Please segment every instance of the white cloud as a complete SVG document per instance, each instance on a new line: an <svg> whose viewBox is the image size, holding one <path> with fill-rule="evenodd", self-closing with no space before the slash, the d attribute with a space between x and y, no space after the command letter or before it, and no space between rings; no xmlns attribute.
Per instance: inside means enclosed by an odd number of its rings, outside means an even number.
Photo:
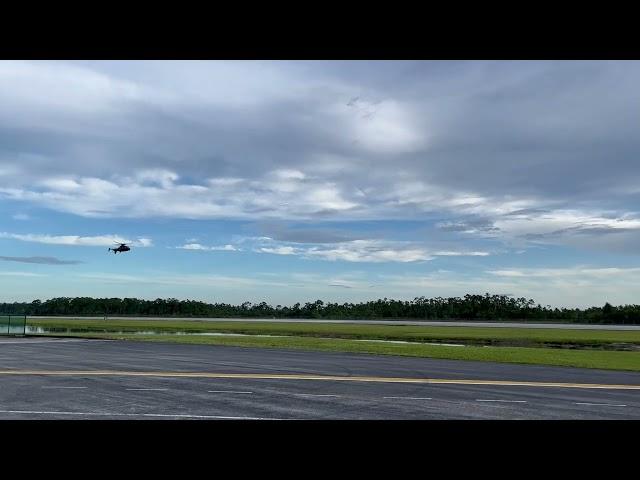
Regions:
<svg viewBox="0 0 640 480"><path fill-rule="evenodd" d="M42 186L54 191L58 191L69 192L78 191L82 186L79 182L74 179L70 178L51 178L43 181L41 183Z"/></svg>
<svg viewBox="0 0 640 480"><path fill-rule="evenodd" d="M62 235L62 236L38 234L16 234L4 232L0 232L0 238L5 238L18 240L28 242L33 242L46 244L63 245L88 246L113 246L114 243L126 243L131 246L142 247L149 247L153 245L152 240L147 238L139 238L135 240L128 240L122 236L114 235L92 236Z"/></svg>
<svg viewBox="0 0 640 480"><path fill-rule="evenodd" d="M288 246L283 246L281 247L262 247L257 251L264 253L270 253L280 255L291 255L298 254L302 249L298 249Z"/></svg>
<svg viewBox="0 0 640 480"><path fill-rule="evenodd" d="M210 178L207 182L210 186L215 187L228 187L232 186L237 185L244 182L245 180L241 178Z"/></svg>
<svg viewBox="0 0 640 480"><path fill-rule="evenodd" d="M587 278L609 280L613 277L625 277L629 275L636 275L640 273L640 268L619 268L615 267L603 268L573 267L571 268L540 268L518 269L491 270L486 272L494 275L504 277L515 277L522 278L541 277L553 279L572 278Z"/></svg>
<svg viewBox="0 0 640 480"><path fill-rule="evenodd" d="M408 245L402 242L390 242L374 240L355 240L346 242L338 242L329 246L299 246L281 245L261 246L255 249L254 252L282 255L295 255L310 259L314 258L333 261L362 262L409 262L433 259L425 250Z"/></svg>
<svg viewBox="0 0 640 480"><path fill-rule="evenodd" d="M352 130L351 134L358 147L378 153L404 153L416 151L425 146L427 142L426 129L423 121L419 120L408 105L404 105L395 100L385 100L375 103L367 100L359 99L353 105L340 106L344 111Z"/></svg>
<svg viewBox="0 0 640 480"><path fill-rule="evenodd" d="M338 212L356 208L358 203L347 200L336 184L304 176L300 171L276 171L258 181L234 178L209 179L206 185L178 183L180 177L173 172L164 170L134 172L134 177L114 177L109 181L92 177L66 178L58 177L42 181L38 189L0 188L0 196L15 200L26 201L57 210L90 217L147 217L151 216L189 218L256 218L266 216L307 218L326 211Z"/></svg>
<svg viewBox="0 0 640 480"><path fill-rule="evenodd" d="M509 235L548 234L568 229L604 228L609 229L640 229L640 218L632 218L629 213L623 214L616 212L608 212L611 216L603 216L606 212L571 210L556 209L547 212L537 213L526 213L502 217L495 221L495 226Z"/></svg>
<svg viewBox="0 0 640 480"><path fill-rule="evenodd" d="M189 243L182 246L177 247L175 247L179 249L192 250L206 250L209 248L197 243Z"/></svg>
<svg viewBox="0 0 640 480"><path fill-rule="evenodd" d="M419 220L438 218L443 235L467 235L460 251L472 256L481 248L472 244L474 237L509 243L550 243L620 252L637 251L638 237L627 229L640 232L640 218L636 213L640 113L639 62L286 62L252 61L118 62L8 61L0 63L0 200L12 200L85 217L294 220ZM421 246L365 248L343 244L292 253L316 258L406 262L429 258L451 249L443 247L434 252ZM603 244L596 229L617 233ZM466 223L467 216L483 217L485 224Z"/></svg>
<svg viewBox="0 0 640 480"><path fill-rule="evenodd" d="M488 252L476 251L439 251L432 254L438 256L487 256L491 254Z"/></svg>
<svg viewBox="0 0 640 480"><path fill-rule="evenodd" d="M280 169L282 170L277 170L273 172L273 176L279 179L284 180L301 180L306 177L304 173L298 170L288 169Z"/></svg>
<svg viewBox="0 0 640 480"><path fill-rule="evenodd" d="M261 253L268 253L282 255L295 255L305 258L335 261L380 263L385 262L395 262L404 263L433 260L436 256L487 256L489 252L442 251L434 252L418 244L411 242L376 240L356 240L341 242L336 242L332 244L319 246L303 246L277 245L270 238L266 241L273 245L257 247L254 251Z"/></svg>
<svg viewBox="0 0 640 480"><path fill-rule="evenodd" d="M527 274L521 271L517 270L495 270L486 272L497 276L506 277L527 277Z"/></svg>
<svg viewBox="0 0 640 480"><path fill-rule="evenodd" d="M179 179L179 175L172 171L161 169L150 169L136 172L134 179L136 184L143 185L156 185L162 188L171 188L174 183Z"/></svg>
<svg viewBox="0 0 640 480"><path fill-rule="evenodd" d="M495 237L502 235L513 237L533 233L544 233L576 226L618 228L640 228L640 219L630 217L629 212L619 214L619 218L603 217L601 213L575 210L548 210L541 213L511 214L546 206L541 200L490 198L460 192L453 195L443 188L412 180L403 171L386 178L391 184L346 190L334 181L323 181L321 177L307 175L297 170L274 170L258 180L229 177L210 178L203 184L179 183L180 177L173 171L156 169L134 172L131 177L116 176L108 180L90 177L55 177L41 181L38 189L0 188L0 196L13 200L26 201L57 210L90 217L129 217L140 218L152 216L203 219L208 218L241 218L312 219L325 214L326 218L359 219L410 219L427 212L439 212L453 216L474 215L493 219L494 231L478 230L472 226L461 231ZM439 223L444 228L457 226L454 220Z"/></svg>
<svg viewBox="0 0 640 480"><path fill-rule="evenodd" d="M5 276L31 277L47 277L50 275L35 273L30 272L8 271L0 271L0 275Z"/></svg>
<svg viewBox="0 0 640 480"><path fill-rule="evenodd" d="M129 243L133 246L144 247L149 247L153 246L153 243L151 239L147 238L139 238L130 242L126 242L124 243Z"/></svg>
<svg viewBox="0 0 640 480"><path fill-rule="evenodd" d="M231 244L227 244L222 246L205 246L198 243L189 243L175 248L187 250L216 251L239 251L241 250Z"/></svg>
<svg viewBox="0 0 640 480"><path fill-rule="evenodd" d="M362 240L356 240L351 242L344 242L333 248L312 247L305 252L305 256L318 258L335 261L339 260L351 262L402 262L400 263L432 260L433 258L425 249L389 245L384 242Z"/></svg>
<svg viewBox="0 0 640 480"><path fill-rule="evenodd" d="M45 108L54 108L60 111L73 111L77 113L103 113L111 109L115 100L127 98L131 99L140 98L143 89L134 83L115 79L88 69L64 63L48 62L3 61L0 65L0 97L5 105L17 104L24 108L37 108L41 111Z"/></svg>

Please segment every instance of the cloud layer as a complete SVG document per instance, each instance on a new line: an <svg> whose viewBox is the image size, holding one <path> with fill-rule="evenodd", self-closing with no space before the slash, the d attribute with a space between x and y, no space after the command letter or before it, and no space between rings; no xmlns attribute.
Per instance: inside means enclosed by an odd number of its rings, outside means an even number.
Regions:
<svg viewBox="0 0 640 480"><path fill-rule="evenodd" d="M0 62L0 162L0 197L86 217L346 221L397 219L417 220L439 216L441 230L456 235L492 236L508 244L547 243L593 249L602 237L605 250L636 253L639 236L640 171L636 158L639 150L640 62L20 62Z"/></svg>
<svg viewBox="0 0 640 480"><path fill-rule="evenodd" d="M0 199L8 225L1 239L46 245L109 246L118 241L141 247L157 244L182 249L181 259L192 249L233 261L253 255L267 263L296 261L335 269L340 262L389 274L392 268L424 269L424 276L411 277L426 288L436 288L427 275L430 265L459 266L458 278L438 279L454 291L458 284L477 285L463 275L475 267L478 288L487 281L509 292L509 281L542 293L529 279L545 280L548 287L595 276L589 269L633 267L640 250L640 61L421 61L308 62L264 61L106 62L0 61ZM340 277L320 280L335 291L356 292L357 286ZM45 225L49 213L78 220L60 229ZM135 239L103 232L117 231L126 223L141 228ZM528 252L562 252L562 258L539 256L535 265ZM181 232L160 241L147 225L163 225L154 232ZM361 281L365 285L401 281L390 278ZM559 266L570 268L555 276L550 273ZM631 282L632 272L617 272ZM571 269L583 268L580 275L568 274ZM43 222L28 233L22 229Z"/></svg>
<svg viewBox="0 0 640 480"><path fill-rule="evenodd" d="M0 256L0 260L4 261L24 263L37 264L60 265L71 265L80 264L84 262L72 260L61 260L54 257L40 257L36 256L30 257L22 257Z"/></svg>
<svg viewBox="0 0 640 480"><path fill-rule="evenodd" d="M148 247L153 245L152 240L147 238L139 238L135 240L129 240L117 235L90 236L66 235L30 234L17 234L4 232L0 232L0 238L14 239L26 242L33 242L45 244L58 245L89 246L112 246L117 243L126 243L132 246L141 247Z"/></svg>
<svg viewBox="0 0 640 480"><path fill-rule="evenodd" d="M640 62L201 62L4 62L0 64L0 127L3 191L5 196L84 215L163 215L186 217L248 216L265 213L280 217L320 214L339 215L357 208L361 215L419 215L429 203L435 209L517 201L535 206L603 203L624 214L638 190L639 172L635 155L640 144L637 128L640 118Z"/></svg>

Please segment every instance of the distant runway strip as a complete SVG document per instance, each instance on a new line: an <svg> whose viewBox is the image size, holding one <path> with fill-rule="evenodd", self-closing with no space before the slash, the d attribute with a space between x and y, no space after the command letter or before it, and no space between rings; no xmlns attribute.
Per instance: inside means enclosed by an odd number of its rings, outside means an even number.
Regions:
<svg viewBox="0 0 640 480"><path fill-rule="evenodd" d="M458 321L389 320L352 320L315 319L299 318L292 319L276 318L213 318L191 317L129 317L109 316L106 320L145 321L195 321L218 322L294 323L347 324L376 325L417 326L437 326L448 327L452 326L465 327L529 328L552 329L605 330L635 331L640 330L640 325L600 324L548 323L520 322ZM84 317L74 316L27 316L27 320L32 319L56 319L79 320L104 320L105 316L88 316Z"/></svg>
<svg viewBox="0 0 640 480"><path fill-rule="evenodd" d="M470 385L541 387L590 389L627 390L640 390L640 385L603 384L587 383L542 382L464 379L413 378L407 377L353 376L291 374L232 373L184 372L137 371L83 370L74 371L70 370L0 370L0 375L29 376L74 376L79 377L102 376L127 377L164 377L227 379L261 380L259 379L278 380L342 381L347 382L401 383L414 384L435 384Z"/></svg>

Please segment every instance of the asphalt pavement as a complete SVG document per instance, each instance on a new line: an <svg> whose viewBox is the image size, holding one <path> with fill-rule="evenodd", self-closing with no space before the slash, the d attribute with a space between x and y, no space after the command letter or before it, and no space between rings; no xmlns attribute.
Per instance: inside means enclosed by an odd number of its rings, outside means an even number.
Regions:
<svg viewBox="0 0 640 480"><path fill-rule="evenodd" d="M0 419L263 419L267 420L356 419L640 419L640 374L629 372L344 353L144 342L30 337L0 338Z"/></svg>

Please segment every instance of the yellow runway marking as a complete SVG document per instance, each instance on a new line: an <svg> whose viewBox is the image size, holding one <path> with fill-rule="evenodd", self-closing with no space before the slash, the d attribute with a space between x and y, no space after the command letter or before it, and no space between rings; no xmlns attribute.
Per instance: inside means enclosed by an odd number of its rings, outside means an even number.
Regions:
<svg viewBox="0 0 640 480"><path fill-rule="evenodd" d="M398 377L354 376L311 375L303 374L271 374L247 373L184 372L140 371L119 371L97 370L80 371L62 370L0 370L0 375L37 376L81 376L85 377L98 376L164 377L191 378L232 379L253 379L296 380L331 381L396 383L421 384L485 385L506 386L545 387L593 389L630 390L640 390L640 385L599 384L545 382L513 381L461 379L416 378Z"/></svg>

